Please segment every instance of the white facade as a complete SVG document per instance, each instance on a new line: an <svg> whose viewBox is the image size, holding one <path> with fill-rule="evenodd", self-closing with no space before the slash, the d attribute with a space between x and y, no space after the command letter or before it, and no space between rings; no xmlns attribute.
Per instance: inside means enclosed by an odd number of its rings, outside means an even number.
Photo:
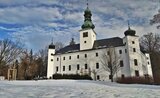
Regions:
<svg viewBox="0 0 160 98"><path fill-rule="evenodd" d="M48 78L53 75L54 69L53 62L55 57L53 56L55 53L55 49L49 49L48 52L48 61L47 72L47 76Z"/></svg>
<svg viewBox="0 0 160 98"><path fill-rule="evenodd" d="M102 63L103 57L103 55L108 53L110 45L114 49L115 53L115 56L119 58L118 59L117 61L120 66L121 63L121 67L120 67L118 72L114 75L114 78L119 77L127 77L138 76L136 77L148 75L152 77L152 70L151 65L150 58L149 54L145 54L141 52L139 42L139 37L135 35L135 31L130 29L130 26L129 28L125 33L125 37L123 38L116 37L114 38L100 40L96 40L96 34L94 30L94 25L91 23L91 13L89 9L87 8L86 12L85 10L85 17L87 22L83 25L82 30L80 30L80 44L70 45L65 47L56 53L54 48L49 48L48 53L48 61L47 76L48 78L52 77L52 75L56 73L65 74L79 74L81 75L86 74L90 75L93 79L98 80L105 80L105 81L109 80L109 75L110 73L105 70L104 69L104 64ZM87 14L89 14L90 16L86 15ZM86 29L83 28L88 28Z"/></svg>
<svg viewBox="0 0 160 98"><path fill-rule="evenodd" d="M55 50L51 49L49 49L48 56L48 63L47 78L52 77L52 75L56 73L67 74L89 74L91 71L91 77L94 79L99 77L100 80L109 80L109 72L105 71L103 68L102 61L103 57L102 57L104 53L107 53L108 49L109 48L99 48L95 49L89 49L77 51L71 51L67 53L51 55L55 53ZM152 72L149 54L143 54L140 50L138 37L136 36L126 36L123 38L124 46L114 47L116 54L119 58L119 61L123 61L123 67L120 67L120 69L114 77L120 77L124 76L125 77L136 76L136 71L138 72L139 76L143 76L148 74L148 75L152 76ZM96 73L96 77L93 73L94 70ZM97 64L98 62L99 68L96 68ZM79 66L79 68L76 67ZM87 68L84 67L87 66ZM70 70L69 68L70 65ZM120 52L121 50L121 54Z"/></svg>
<svg viewBox="0 0 160 98"><path fill-rule="evenodd" d="M88 29L86 30L80 30L80 44L81 42L80 46L80 50L92 49L93 47L94 42L96 39L96 34L94 30L92 29ZM87 37L85 37L86 35ZM87 35L88 35L89 36L87 36Z"/></svg>

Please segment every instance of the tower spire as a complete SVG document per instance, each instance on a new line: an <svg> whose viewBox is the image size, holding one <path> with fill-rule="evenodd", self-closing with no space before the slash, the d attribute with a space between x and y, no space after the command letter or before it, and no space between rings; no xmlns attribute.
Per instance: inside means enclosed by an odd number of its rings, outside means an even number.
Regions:
<svg viewBox="0 0 160 98"><path fill-rule="evenodd" d="M94 29L95 27L93 23L92 24L92 19L91 18L92 14L88 6L89 4L88 5L88 0L87 1L87 7L85 11L84 12L84 22L82 26L80 27L83 29Z"/></svg>
<svg viewBox="0 0 160 98"><path fill-rule="evenodd" d="M52 36L51 43L53 46L53 38Z"/></svg>
<svg viewBox="0 0 160 98"><path fill-rule="evenodd" d="M136 31L131 29L130 27L130 23L128 19L128 30L127 30L124 32L125 36L131 35L129 36L135 36L136 32Z"/></svg>
<svg viewBox="0 0 160 98"><path fill-rule="evenodd" d="M128 28L130 31L130 23L128 19Z"/></svg>
<svg viewBox="0 0 160 98"><path fill-rule="evenodd" d="M88 0L87 1L87 8L89 8Z"/></svg>

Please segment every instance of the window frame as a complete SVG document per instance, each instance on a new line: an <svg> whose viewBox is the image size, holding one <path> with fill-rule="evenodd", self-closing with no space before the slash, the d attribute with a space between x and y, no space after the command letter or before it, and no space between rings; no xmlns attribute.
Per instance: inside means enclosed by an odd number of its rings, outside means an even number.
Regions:
<svg viewBox="0 0 160 98"><path fill-rule="evenodd" d="M96 80L100 80L100 75L97 75L96 78Z"/></svg>
<svg viewBox="0 0 160 98"><path fill-rule="evenodd" d="M97 61L96 65L96 69L99 69L99 63Z"/></svg>
<svg viewBox="0 0 160 98"><path fill-rule="evenodd" d="M119 54L122 54L122 50L119 50Z"/></svg>
<svg viewBox="0 0 160 98"><path fill-rule="evenodd" d="M60 67L56 66L56 72L58 72L59 68Z"/></svg>
<svg viewBox="0 0 160 98"><path fill-rule="evenodd" d="M96 52L96 57L98 57L98 52Z"/></svg>
<svg viewBox="0 0 160 98"><path fill-rule="evenodd" d="M63 66L63 71L65 71L65 66Z"/></svg>
<svg viewBox="0 0 160 98"><path fill-rule="evenodd" d="M83 38L88 37L88 32L83 32Z"/></svg>
<svg viewBox="0 0 160 98"><path fill-rule="evenodd" d="M80 70L80 66L81 65L77 64L77 70Z"/></svg>
<svg viewBox="0 0 160 98"><path fill-rule="evenodd" d="M67 70L71 71L71 65L70 64L68 68L70 68Z"/></svg>
<svg viewBox="0 0 160 98"><path fill-rule="evenodd" d="M135 70L135 76L137 77L141 76L139 74L139 70Z"/></svg>
<svg viewBox="0 0 160 98"><path fill-rule="evenodd" d="M133 52L136 52L136 48L133 48Z"/></svg>
<svg viewBox="0 0 160 98"><path fill-rule="evenodd" d="M87 54L85 54L84 57L87 58Z"/></svg>
<svg viewBox="0 0 160 98"><path fill-rule="evenodd" d="M138 60L136 59L134 59L134 65L137 66L138 66Z"/></svg>
<svg viewBox="0 0 160 98"><path fill-rule="evenodd" d="M86 63L85 65L85 69L88 69L88 65Z"/></svg>
<svg viewBox="0 0 160 98"><path fill-rule="evenodd" d="M77 59L79 59L79 55L77 55Z"/></svg>
<svg viewBox="0 0 160 98"><path fill-rule="evenodd" d="M124 65L123 60L120 60L120 67L123 67Z"/></svg>

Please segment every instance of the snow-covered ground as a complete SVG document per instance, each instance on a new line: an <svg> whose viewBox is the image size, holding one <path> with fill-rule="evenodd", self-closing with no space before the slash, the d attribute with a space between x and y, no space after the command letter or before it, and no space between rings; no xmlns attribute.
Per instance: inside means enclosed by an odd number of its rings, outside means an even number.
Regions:
<svg viewBox="0 0 160 98"><path fill-rule="evenodd" d="M39 81L0 81L0 98L160 98L160 86L148 85L129 84L129 85L124 84L120 84L107 82L94 81L90 81L84 80L86 81L80 80L43 80Z"/></svg>

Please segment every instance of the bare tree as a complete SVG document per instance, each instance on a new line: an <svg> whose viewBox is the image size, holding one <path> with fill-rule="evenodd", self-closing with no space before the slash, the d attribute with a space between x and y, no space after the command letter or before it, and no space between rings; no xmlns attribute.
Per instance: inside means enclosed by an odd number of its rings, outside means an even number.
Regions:
<svg viewBox="0 0 160 98"><path fill-rule="evenodd" d="M44 49L42 49L38 51L37 56L37 60L36 60L38 67L38 71L37 75L42 76L46 76L47 72L46 74L47 70L47 55L48 57L47 50L49 49L46 48Z"/></svg>
<svg viewBox="0 0 160 98"><path fill-rule="evenodd" d="M5 66L7 66L11 65L11 62L12 64L21 53L22 51L22 47L23 45L19 42L12 42L12 41L8 39L3 39L5 40L0 40L0 75L1 73L3 69L1 69Z"/></svg>
<svg viewBox="0 0 160 98"><path fill-rule="evenodd" d="M147 34L142 36L140 42L141 42L141 46L146 50L144 51L147 51L151 53L152 52L156 52L160 51L159 47L160 49L160 35L151 33L149 33Z"/></svg>
<svg viewBox="0 0 160 98"><path fill-rule="evenodd" d="M150 24L152 25L155 24L159 24L160 22L160 8L158 12L158 13L153 16L153 19L150 20ZM160 27L160 25L157 25L157 29L159 29Z"/></svg>
<svg viewBox="0 0 160 98"><path fill-rule="evenodd" d="M160 83L160 35L158 34L149 33L143 36L142 37L140 41L142 42L140 43L142 47L143 47L145 51L150 53L150 54L152 69L154 80L156 83Z"/></svg>
<svg viewBox="0 0 160 98"><path fill-rule="evenodd" d="M102 65L102 66L104 70L109 72L110 74L109 78L111 79L111 82L113 82L113 78L115 74L119 71L120 67L119 60L120 60L118 56L115 51L115 48L113 47L109 47L108 49L104 50L104 53L102 55L101 60L100 58Z"/></svg>
<svg viewBox="0 0 160 98"><path fill-rule="evenodd" d="M22 51L22 44L19 42L12 42L11 40L7 39L3 40L1 40L0 43L0 66L5 65L7 65L13 61L19 56Z"/></svg>
<svg viewBox="0 0 160 98"><path fill-rule="evenodd" d="M56 42L54 43L55 47L56 52L57 51L64 47L64 44L61 42Z"/></svg>
<svg viewBox="0 0 160 98"><path fill-rule="evenodd" d="M20 57L20 62L19 66L20 64L19 70L20 78L23 79L34 79L32 78L36 75L37 71L37 68L36 57L34 54L33 56L32 49L29 53L26 49L26 51L23 51L22 55Z"/></svg>

